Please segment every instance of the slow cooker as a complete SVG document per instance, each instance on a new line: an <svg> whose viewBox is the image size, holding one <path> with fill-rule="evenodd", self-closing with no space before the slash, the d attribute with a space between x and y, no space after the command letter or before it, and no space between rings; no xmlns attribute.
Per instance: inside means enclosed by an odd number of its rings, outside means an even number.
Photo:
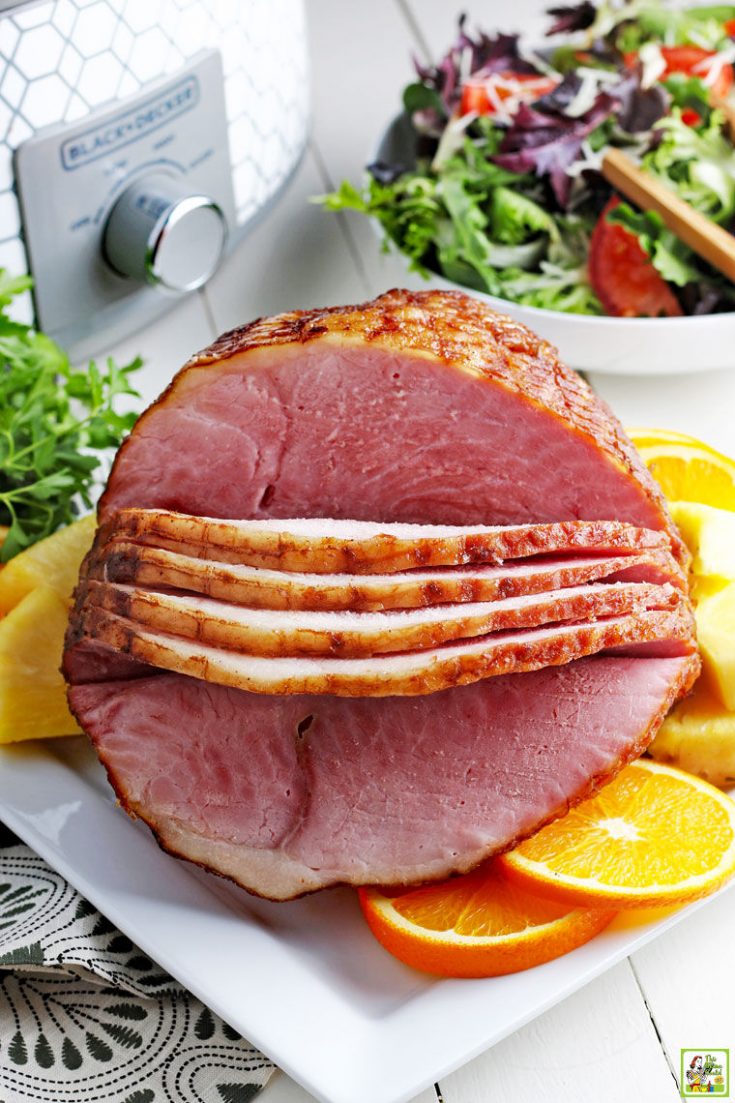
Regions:
<svg viewBox="0 0 735 1103"><path fill-rule="evenodd" d="M170 307L182 295L203 285L254 219L273 202L297 164L305 144L309 118L308 61L303 0L45 0L19 3L0 0L0 265L14 274L29 272L34 281L32 308L36 324L80 356L132 332Z"/></svg>

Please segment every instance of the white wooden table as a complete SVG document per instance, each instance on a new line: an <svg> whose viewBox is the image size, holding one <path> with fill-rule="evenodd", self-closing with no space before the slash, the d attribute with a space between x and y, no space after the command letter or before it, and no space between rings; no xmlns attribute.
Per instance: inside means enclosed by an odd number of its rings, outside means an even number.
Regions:
<svg viewBox="0 0 735 1103"><path fill-rule="evenodd" d="M450 42L459 8L452 0L307 0L313 65L313 138L297 174L275 210L251 233L204 291L191 296L165 318L114 350L119 355L141 352L148 360L142 384L146 399L153 399L187 357L224 330L255 317L291 308L360 301L393 286L422 286L396 259L380 256L375 235L365 219L329 215L306 200L332 188L344 177L357 181L379 132L399 107L399 93L411 74L410 55L437 56ZM492 1103L496 1100L531 1103L619 1103L623 1100L676 1101L680 1047L735 1047L735 894L730 892L473 1062L418 1097L421 1103ZM591 382L626 424L656 425L688 432L734 454L735 371L673 378L593 376ZM542 6L532 0L503 5L486 1L467 8L488 29L501 17L505 31L531 24ZM284 1075L277 1074L261 1096L263 1103L306 1103L311 1097Z"/></svg>

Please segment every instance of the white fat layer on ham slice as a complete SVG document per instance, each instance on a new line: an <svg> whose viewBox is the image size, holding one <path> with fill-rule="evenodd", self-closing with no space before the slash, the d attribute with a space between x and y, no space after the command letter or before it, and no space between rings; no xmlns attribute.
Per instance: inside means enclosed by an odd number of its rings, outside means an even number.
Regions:
<svg viewBox="0 0 735 1103"><path fill-rule="evenodd" d="M476 639L423 650L365 658L266 657L229 651L162 632L148 630L129 619L87 604L81 614L84 635L151 665L208 681L263 694L325 693L341 696L421 695L501 674L523 672L565 663L610 648L643 646L663 656L687 654L695 649L690 611L683 600L673 611L650 610L588 622L498 632Z"/></svg>
<svg viewBox="0 0 735 1103"><path fill-rule="evenodd" d="M358 657L433 647L452 640L475 637L512 628L530 628L553 622L590 620L647 609L672 608L680 599L679 591L670 586L658 586L641 583L618 583L577 586L538 595L525 595L497 601L378 612L266 610L250 608L193 595L162 593L123 585L89 581L89 600L95 605L129 618L143 626L221 647L256 655L293 656L308 654Z"/></svg>

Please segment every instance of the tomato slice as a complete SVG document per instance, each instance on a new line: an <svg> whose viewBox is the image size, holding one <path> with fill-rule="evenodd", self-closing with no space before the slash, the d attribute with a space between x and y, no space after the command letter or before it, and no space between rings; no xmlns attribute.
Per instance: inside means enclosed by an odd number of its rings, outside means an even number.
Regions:
<svg viewBox="0 0 735 1103"><path fill-rule="evenodd" d="M460 109L462 116L471 112L481 115L493 115L498 113L499 106L505 101L512 98L520 102L534 102L555 88L559 81L542 75L520 73L508 70L483 76L472 77L463 85Z"/></svg>
<svg viewBox="0 0 735 1103"><path fill-rule="evenodd" d="M681 112L681 120L688 126L694 127L698 126L703 122L702 117L695 109L688 107L684 107Z"/></svg>
<svg viewBox="0 0 735 1103"><path fill-rule="evenodd" d="M735 18L726 21L723 25L726 34L731 37L735 37Z"/></svg>
<svg viewBox="0 0 735 1103"><path fill-rule="evenodd" d="M622 225L608 223L605 216L621 202L614 196L605 207L592 234L588 266L591 284L607 313L614 316L627 317L681 316L683 312L677 299L640 245L636 236Z"/></svg>
<svg viewBox="0 0 735 1103"><path fill-rule="evenodd" d="M663 79L674 72L691 73L695 76L699 76L706 81L708 69L707 60L716 57L715 53L696 46L678 46L676 47L662 47L661 51L667 66ZM726 97L735 82L735 72L731 64L727 63L721 66L714 82L710 86L713 95L720 97Z"/></svg>
<svg viewBox="0 0 735 1103"><path fill-rule="evenodd" d="M659 79L663 81L674 72L691 74L704 80L710 88L713 96L720 98L726 97L735 82L735 71L729 62L722 65L712 85L707 82L709 59L716 58L716 53L693 45L683 45L670 47L663 46L659 48L667 66ZM636 52L626 54L624 60L627 67L635 66L638 56Z"/></svg>

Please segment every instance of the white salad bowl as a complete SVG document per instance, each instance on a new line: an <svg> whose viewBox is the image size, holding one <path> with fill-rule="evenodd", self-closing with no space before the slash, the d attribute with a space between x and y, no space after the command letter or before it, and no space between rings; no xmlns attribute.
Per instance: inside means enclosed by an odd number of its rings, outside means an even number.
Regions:
<svg viewBox="0 0 735 1103"><path fill-rule="evenodd" d="M572 314L522 305L463 286L432 272L426 282L426 287L467 291L493 308L521 322L556 346L565 362L578 370L615 374L681 374L717 369L735 368L735 312L670 318L626 318ZM413 131L405 115L399 115L389 125L379 140L372 159L411 166L415 156ZM382 237L382 230L376 220L372 222ZM405 256L395 247L396 255Z"/></svg>

